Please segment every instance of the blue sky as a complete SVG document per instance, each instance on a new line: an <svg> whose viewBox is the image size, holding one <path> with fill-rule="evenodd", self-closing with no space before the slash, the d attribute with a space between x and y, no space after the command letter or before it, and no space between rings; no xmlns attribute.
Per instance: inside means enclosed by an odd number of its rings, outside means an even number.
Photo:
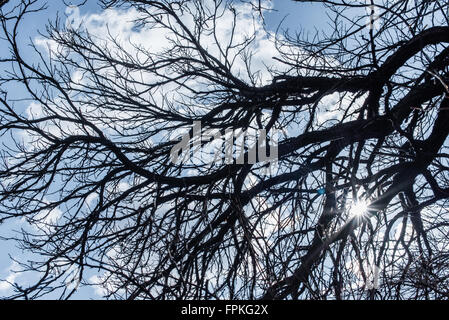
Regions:
<svg viewBox="0 0 449 320"><path fill-rule="evenodd" d="M303 3L299 3L288 0L273 0L274 10L266 14L267 28L274 31L283 19L282 29L287 29L292 32L301 29L307 32L313 32L315 28L321 29L326 27L326 16L320 4ZM55 19L57 14L64 19L66 7L62 1L48 1L48 10L28 16L26 24L22 25L21 36L24 44L29 39L33 39L38 35L38 31L45 33L45 26L47 22ZM12 279L10 269L12 262L9 257L9 255L20 258L26 257L26 253L16 248L14 243L10 242L3 242L0 248L0 278L3 279L7 278ZM1 226L0 231L0 235L6 235L10 234L10 230L20 228L20 221L10 221ZM81 14L100 12L101 9L95 4L96 0L88 0L86 5L81 8ZM82 288L75 297L80 299L99 298L94 292L94 288ZM3 289L0 282L0 297L11 292L6 289ZM25 57L32 58L33 54L29 51L25 50ZM74 0L73 4L80 3ZM16 90L13 88L8 88L8 90ZM24 281L24 276L19 279Z"/></svg>
<svg viewBox="0 0 449 320"><path fill-rule="evenodd" d="M327 23L326 14L322 4L318 3L300 3L288 0L273 0L274 10L266 15L266 21L269 28L275 30L281 21L283 19L282 27L292 31L298 30L299 28L304 30L307 32L313 32L315 28L321 29L326 27Z"/></svg>

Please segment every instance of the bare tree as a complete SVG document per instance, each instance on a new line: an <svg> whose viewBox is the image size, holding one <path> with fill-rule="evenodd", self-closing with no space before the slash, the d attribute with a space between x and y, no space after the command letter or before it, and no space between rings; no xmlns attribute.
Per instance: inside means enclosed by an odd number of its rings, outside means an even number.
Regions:
<svg viewBox="0 0 449 320"><path fill-rule="evenodd" d="M267 1L173 1L165 0L101 1L105 9L134 11L133 29L160 32L164 41L119 41L112 31L96 36L80 23L63 23L57 19L46 28L48 51L34 44L30 45L40 62L31 61L19 37L29 16L42 8L39 0L22 0L10 2L1 8L2 44L10 50L6 57L2 52L0 128L3 136L0 201L0 221L15 219L22 222L17 242L36 258L31 262L19 262L22 269L40 275L38 280L26 286L16 283L13 297L37 298L53 292L69 299L80 285L103 285L106 297L161 299L185 298L204 299L439 299L448 297L449 191L449 157L447 139L449 131L449 38L448 3L441 1L318 1L328 10L330 27L315 34L268 33L261 27ZM193 122L201 122L201 134L213 131L224 136L227 129L250 131L264 129L271 140L280 131L277 162L206 161L196 154L210 145L207 140L195 141ZM173 163L171 155L180 133L188 134L193 150L190 160ZM265 66L255 61L260 41L275 48L275 56ZM20 87L21 100L16 100L7 90ZM244 33L239 25L244 18L250 21Z"/></svg>

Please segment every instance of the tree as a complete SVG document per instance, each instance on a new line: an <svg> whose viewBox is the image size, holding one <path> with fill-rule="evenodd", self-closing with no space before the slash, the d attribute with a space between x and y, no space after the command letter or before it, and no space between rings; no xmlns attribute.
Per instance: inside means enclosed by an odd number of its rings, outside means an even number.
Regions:
<svg viewBox="0 0 449 320"><path fill-rule="evenodd" d="M39 63L26 56L19 35L30 15L42 8L38 0L20 0L1 7L2 40L9 48L9 55L2 55L0 128L3 136L0 204L0 221L21 220L20 235L12 238L36 258L31 262L20 262L21 268L40 276L32 285L15 284L15 297L36 298L55 292L69 299L81 284L102 284L105 296L118 298L271 299L439 299L448 297L449 257L445 249L449 241L447 200L449 196L449 157L447 139L449 131L449 35L448 4L442 1L319 1L329 13L330 28L313 34L269 33L262 26L269 1L194 1L101 0L105 12L131 12L133 19L125 27L136 31L142 38L121 39L105 25L102 34L93 34L83 23L54 21L48 25L45 43L49 48L31 44ZM267 144L274 143L278 131L278 160L273 162L206 161L197 154L211 146L207 139L197 142L193 122L201 122L201 134L213 132L224 137L228 129L249 131L267 130ZM173 162L173 148L182 132L194 148L190 160ZM15 100L8 91L11 86L20 87L21 101ZM258 53L274 58L259 62ZM243 149L248 161L250 149L247 143ZM175 156L187 156L178 149Z"/></svg>

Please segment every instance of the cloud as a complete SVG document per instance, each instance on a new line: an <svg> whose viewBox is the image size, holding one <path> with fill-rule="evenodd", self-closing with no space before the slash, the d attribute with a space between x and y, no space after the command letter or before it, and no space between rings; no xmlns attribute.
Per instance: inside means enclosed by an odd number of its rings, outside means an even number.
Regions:
<svg viewBox="0 0 449 320"><path fill-rule="evenodd" d="M93 285L94 289L94 293L99 296L103 297L107 294L107 290L103 285L103 281L102 277L98 276L99 275L94 275L89 278L89 282Z"/></svg>
<svg viewBox="0 0 449 320"><path fill-rule="evenodd" d="M93 203L93 202L97 200L98 198L98 193L91 193L86 197L85 202L85 203L89 208Z"/></svg>
<svg viewBox="0 0 449 320"><path fill-rule="evenodd" d="M271 81L271 75L267 70L267 66L271 67L276 65L281 66L273 57L278 54L276 47L267 34L260 19L255 18L255 12L249 3L237 2L232 5L232 9L223 5L218 10L215 28L209 20L204 26L206 30L212 32L204 32L199 41L201 46L224 64L226 59L231 62L231 71L237 76L249 81L246 69L247 60L251 58L252 72L259 73L261 81ZM118 59L127 59L132 58L136 61L147 61L149 52L154 56L171 47L171 40L183 41L174 32L153 23L139 24L135 22L147 16L133 7L126 10L114 8L107 9L99 13L91 13L81 14L78 7L68 6L66 12L67 16L66 27L70 30L82 30L87 31L99 46L108 49L111 55ZM194 29L195 15L198 11L193 4L187 3L188 7L180 17L181 21L192 30ZM56 52L64 50L50 40L40 38L35 39L37 44L44 47L48 50ZM237 46L226 51L226 47L230 44L238 44L254 36L254 40L245 52L249 55L240 54L241 46ZM206 11L213 12L213 1L204 1L203 5ZM264 1L264 7L272 7L271 1ZM80 75L76 74L72 79L80 81ZM165 17L162 22L169 23L169 18ZM181 32L174 22L172 27ZM234 34L230 31L235 23ZM135 76L142 76L139 71ZM234 20L234 12L237 16Z"/></svg>
<svg viewBox="0 0 449 320"><path fill-rule="evenodd" d="M43 231L46 233L51 233L58 221L61 217L62 215L62 211L58 208L57 207L50 210L46 209L44 210L40 210L33 218L32 226L38 230ZM49 200L44 199L43 200L46 204L50 204Z"/></svg>
<svg viewBox="0 0 449 320"><path fill-rule="evenodd" d="M0 280L0 292L8 291L12 289L13 288L12 284L16 281L15 280L19 275L17 271L19 266L17 262L14 261L7 270L8 274L4 280Z"/></svg>

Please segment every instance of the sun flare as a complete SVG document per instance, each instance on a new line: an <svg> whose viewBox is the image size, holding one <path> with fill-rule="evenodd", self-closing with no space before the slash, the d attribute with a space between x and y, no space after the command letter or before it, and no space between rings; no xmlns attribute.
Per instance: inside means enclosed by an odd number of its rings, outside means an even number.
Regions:
<svg viewBox="0 0 449 320"><path fill-rule="evenodd" d="M356 202L351 206L350 211L351 216L361 216L365 214L367 212L368 208L368 204L367 202L363 200L360 200Z"/></svg>

